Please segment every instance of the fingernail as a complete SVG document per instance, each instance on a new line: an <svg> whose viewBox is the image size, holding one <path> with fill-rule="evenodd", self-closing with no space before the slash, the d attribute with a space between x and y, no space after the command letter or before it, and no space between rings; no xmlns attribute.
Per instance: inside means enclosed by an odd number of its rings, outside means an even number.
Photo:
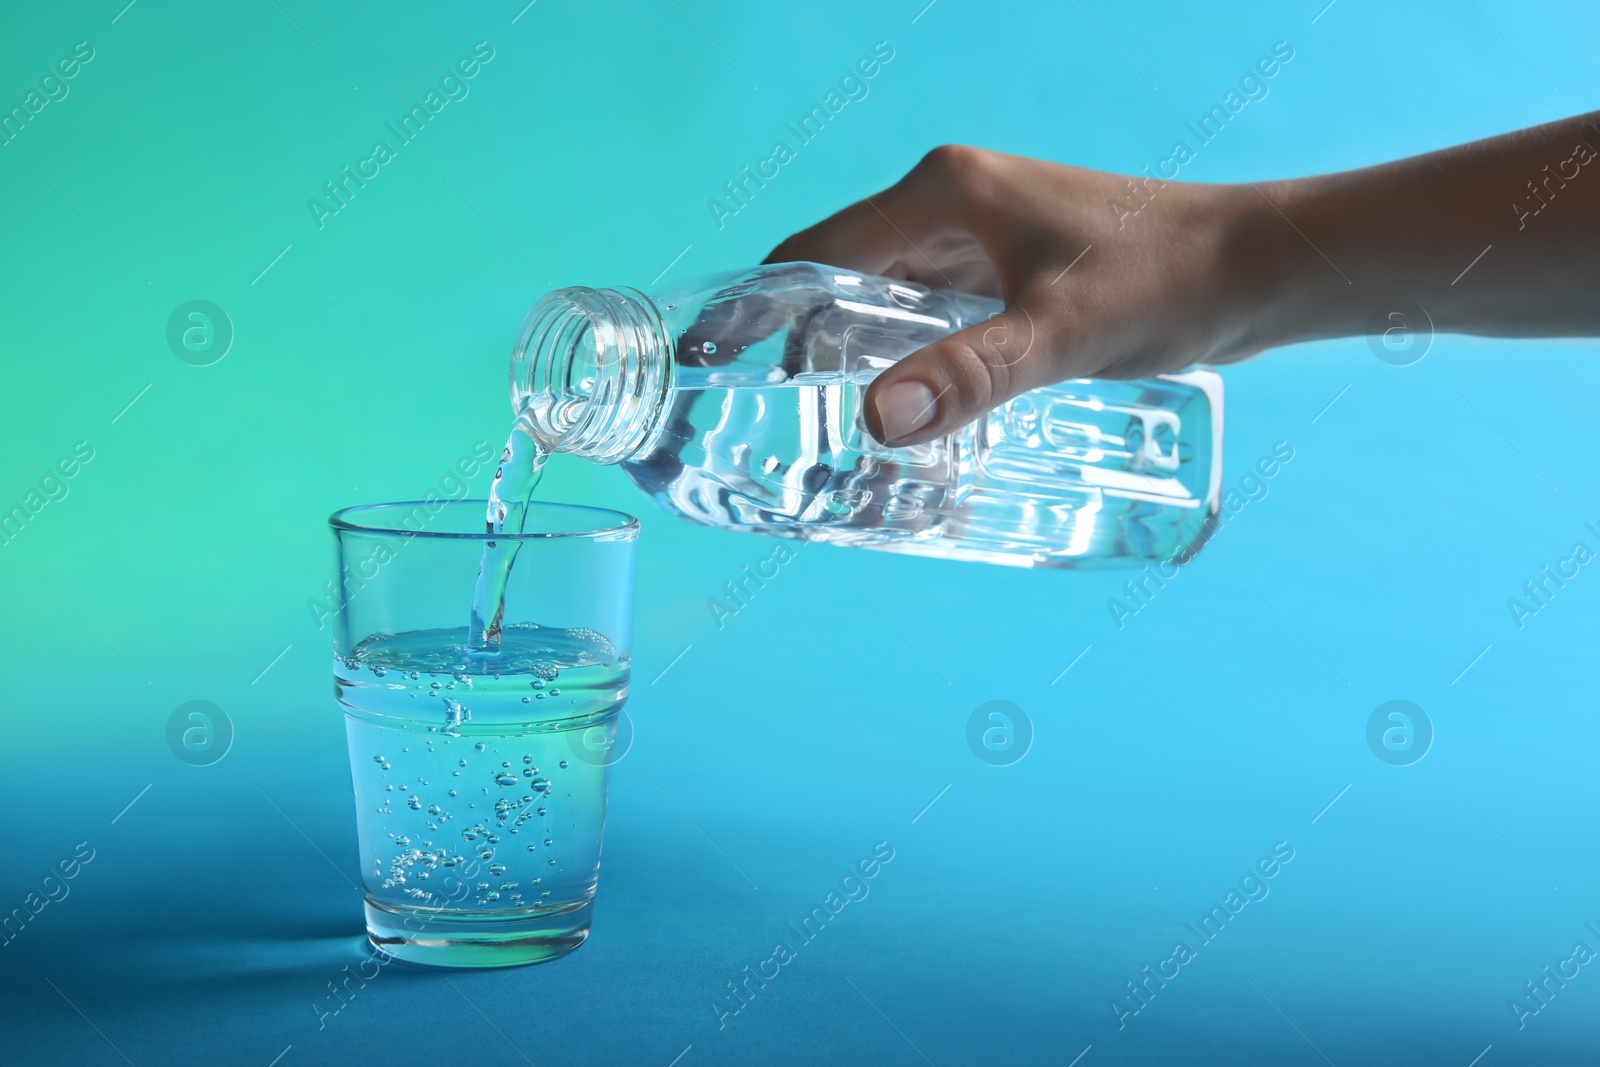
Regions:
<svg viewBox="0 0 1600 1067"><path fill-rule="evenodd" d="M887 385L879 394L876 401L878 420L886 442L896 441L913 433L934 421L937 415L937 397L929 386L917 380L906 380Z"/></svg>

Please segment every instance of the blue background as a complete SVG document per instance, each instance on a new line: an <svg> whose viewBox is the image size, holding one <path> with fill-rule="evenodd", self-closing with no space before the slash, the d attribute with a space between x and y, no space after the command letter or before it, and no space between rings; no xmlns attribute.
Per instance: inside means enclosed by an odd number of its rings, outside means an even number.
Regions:
<svg viewBox="0 0 1600 1067"><path fill-rule="evenodd" d="M1521 1029L1507 1002L1583 942L1600 952L1595 776L1595 563L1518 629L1506 601L1600 525L1600 483L1588 427L1600 374L1594 342L1493 342L1441 336L1414 366L1386 365L1361 338L1284 350L1227 370L1227 483L1284 441L1295 456L1176 579L1119 629L1107 606L1127 574L1023 572L809 546L721 629L706 603L771 543L687 526L651 509L617 471L556 459L548 496L641 515L632 750L615 770L595 933L572 957L530 969L449 975L386 967L334 1014L329 988L364 959L344 729L329 690L329 638L307 606L330 572L326 515L347 503L419 497L507 422L504 363L523 309L553 284L647 284L756 262L784 235L895 179L933 144L962 142L1130 173L1155 162L1280 39L1296 56L1182 175L1205 182L1287 177L1377 162L1584 111L1600 90L1593 5L1451 0L1269 4L709 3L276 4L112 2L10 10L0 33L0 103L9 108L80 39L96 56L0 155L9 244L1 287L0 508L10 508L80 439L96 456L0 553L6 680L0 913L18 907L80 840L95 856L0 952L0 1030L10 1063L315 1063L436 1060L489 1064L988 1063L1556 1064L1594 1061L1600 1042L1600 967L1585 966ZM496 58L323 229L305 205L481 39ZM720 228L706 204L882 40L895 57L795 160ZM1295 850L1270 887L1120 1030L1112 1003L1280 840ZM711 1007L880 841L896 858L735 1017ZM236 333L225 359L203 368L176 359L164 336L172 310L194 298L223 306ZM1424 708L1436 737L1420 763L1395 768L1367 747L1368 717L1393 698ZM195 698L224 708L235 737L223 760L195 768L168 749L168 717ZM1035 736L1019 763L991 767L967 747L968 716L997 698L1020 705Z"/></svg>

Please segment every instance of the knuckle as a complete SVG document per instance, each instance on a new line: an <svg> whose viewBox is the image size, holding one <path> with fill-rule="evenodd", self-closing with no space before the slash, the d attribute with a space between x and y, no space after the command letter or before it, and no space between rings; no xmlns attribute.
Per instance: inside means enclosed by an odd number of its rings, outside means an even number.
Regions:
<svg viewBox="0 0 1600 1067"><path fill-rule="evenodd" d="M983 164L984 150L964 145L952 144L942 144L928 151L917 164L916 171L948 179L959 179L976 171Z"/></svg>
<svg viewBox="0 0 1600 1067"><path fill-rule="evenodd" d="M993 372L1007 372L1032 357L1038 337L1038 326L1032 313L1023 305L1015 305L992 318L981 334L981 354Z"/></svg>
<svg viewBox="0 0 1600 1067"><path fill-rule="evenodd" d="M973 411L986 410L1006 396L1010 377L1010 369L986 358L979 347L964 339L950 341L945 351L945 363L949 376L949 386L961 400L967 409Z"/></svg>

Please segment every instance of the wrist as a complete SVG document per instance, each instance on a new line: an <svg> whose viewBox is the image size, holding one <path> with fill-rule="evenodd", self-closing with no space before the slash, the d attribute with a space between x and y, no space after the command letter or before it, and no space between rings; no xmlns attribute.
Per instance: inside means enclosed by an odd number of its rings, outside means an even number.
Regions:
<svg viewBox="0 0 1600 1067"><path fill-rule="evenodd" d="M1248 353L1305 341L1358 334L1365 329L1356 288L1347 272L1349 268L1330 257L1333 243L1323 223L1326 193L1313 178L1228 186L1231 204L1227 217L1224 244L1233 305L1244 326L1241 348Z"/></svg>

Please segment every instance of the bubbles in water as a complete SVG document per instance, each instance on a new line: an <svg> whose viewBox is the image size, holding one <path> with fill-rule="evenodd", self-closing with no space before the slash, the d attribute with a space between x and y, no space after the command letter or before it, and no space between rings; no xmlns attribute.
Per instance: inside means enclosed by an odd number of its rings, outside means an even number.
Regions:
<svg viewBox="0 0 1600 1067"><path fill-rule="evenodd" d="M378 782L367 779L364 797L387 786L380 815L368 825L383 848L366 872L377 898L407 909L435 906L481 909L486 919L506 908L547 908L556 896L528 873L543 852L554 880L563 881L573 841L555 847L553 823L571 824L576 814L564 808L560 819L549 810L555 782L542 768L553 762L561 776L571 770L580 757L562 759L564 734L550 738L548 716L508 714L491 740L487 726L476 741L469 739L485 712L479 701L487 698L525 706L548 697L567 707L566 687L580 686L573 694L582 704L591 692L572 670L586 671L616 657L615 649L601 636L530 625L517 627L516 649L501 648L508 663L493 691L474 700L473 718L450 686L452 674L467 674L456 688L483 693L479 680L491 685L494 664L463 663L465 641L455 634L453 642L430 635L430 647L418 655L435 656L436 662L421 664L420 678L407 688L401 680L419 663L411 649L397 649L397 638L387 634L370 652L387 657L388 670L397 679L386 699L397 699L401 689L438 700L444 706L418 718L431 721L433 730L423 733L429 722L412 723L410 737L370 737L361 746L381 773ZM388 811L397 792L408 810L422 816L425 831L400 843L400 831L418 825ZM435 795L430 781L443 769L470 780L442 783L452 804L435 803L421 794ZM394 741L418 741L393 764L384 751L395 751ZM575 869L587 869L581 833ZM428 873L430 868L447 880L435 889ZM494 809L492 813L470 810L472 799ZM453 814L470 825L444 826ZM459 710L460 733L448 730ZM373 669L371 656L354 667ZM507 845L504 856L497 854L498 842ZM516 859L519 841L526 859ZM501 761L489 763L491 748ZM529 836L510 838L522 828ZM401 651L413 662L398 661ZM573 675L562 684L559 673ZM507 645L515 643L507 627Z"/></svg>
<svg viewBox="0 0 1600 1067"><path fill-rule="evenodd" d="M702 348L705 354L710 355L714 355L717 351L717 345L712 341L703 341Z"/></svg>
<svg viewBox="0 0 1600 1067"><path fill-rule="evenodd" d="M596 663L609 664L617 660L617 652L613 643L600 632L585 627L578 627L567 631L570 637L585 642L591 647L584 657Z"/></svg>

